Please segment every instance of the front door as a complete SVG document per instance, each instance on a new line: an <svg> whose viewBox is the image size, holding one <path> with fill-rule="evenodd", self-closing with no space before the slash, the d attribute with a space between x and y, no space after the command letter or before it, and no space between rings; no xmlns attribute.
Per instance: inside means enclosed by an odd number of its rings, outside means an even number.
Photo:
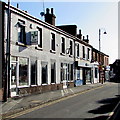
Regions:
<svg viewBox="0 0 120 120"><path fill-rule="evenodd" d="M17 62L12 62L11 65L11 79L10 77L11 81L10 80L11 85L10 87L11 89L11 97L18 95L17 94L17 88L16 90L17 86Z"/></svg>

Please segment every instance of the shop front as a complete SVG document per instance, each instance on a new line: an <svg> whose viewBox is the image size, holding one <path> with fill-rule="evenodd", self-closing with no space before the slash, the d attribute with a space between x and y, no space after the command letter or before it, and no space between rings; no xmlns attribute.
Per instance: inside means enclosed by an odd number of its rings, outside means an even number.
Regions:
<svg viewBox="0 0 120 120"><path fill-rule="evenodd" d="M92 83L91 79L92 81L92 77L91 68L83 67L83 85L87 84L91 84Z"/></svg>
<svg viewBox="0 0 120 120"><path fill-rule="evenodd" d="M16 57L12 56L11 58L11 62L10 77L10 85L11 97L17 96L19 91L18 89L22 87L25 87L29 85L28 76L28 65L29 67L28 62L28 58L22 57Z"/></svg>
<svg viewBox="0 0 120 120"><path fill-rule="evenodd" d="M63 89L68 88L72 82L73 80L73 64L71 63L61 63L61 81L63 85Z"/></svg>
<svg viewBox="0 0 120 120"><path fill-rule="evenodd" d="M84 85L87 84L91 84L92 82L93 74L92 70L92 66L90 64L86 63L80 63L77 61L76 60L75 66L76 72L75 85L76 86Z"/></svg>

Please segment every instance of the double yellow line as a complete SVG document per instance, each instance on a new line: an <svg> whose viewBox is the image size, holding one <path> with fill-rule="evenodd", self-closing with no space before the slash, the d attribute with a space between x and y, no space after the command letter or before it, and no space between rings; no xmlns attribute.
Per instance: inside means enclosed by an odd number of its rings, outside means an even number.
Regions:
<svg viewBox="0 0 120 120"><path fill-rule="evenodd" d="M7 116L3 116L3 120L6 119L10 119L15 118L20 116L31 112L41 108L46 107L50 105L52 105L59 102L66 100L70 98L72 98L79 95L83 94L96 89L102 88L104 86L100 86L95 88L89 89L88 89L84 91L77 93L74 94L69 96L66 96L62 98L55 100L54 101L43 104L36 107L31 108L20 112L18 113L16 113L12 115Z"/></svg>

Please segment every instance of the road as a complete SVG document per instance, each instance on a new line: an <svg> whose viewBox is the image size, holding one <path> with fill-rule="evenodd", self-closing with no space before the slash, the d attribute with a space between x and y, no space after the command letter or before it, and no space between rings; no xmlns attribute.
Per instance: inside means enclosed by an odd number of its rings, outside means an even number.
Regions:
<svg viewBox="0 0 120 120"><path fill-rule="evenodd" d="M111 84L106 84L106 85L100 88L88 91L73 97L63 100L63 99L58 102L55 102L51 104L45 106L31 112L25 113L23 112L20 116L16 116L15 120L19 120L18 117L19 118L56 118L79 118L85 120L106 120L111 111L112 111L118 102L119 101L118 88L118 84L116 83L109 83ZM24 120L25 119L20 119L20 120Z"/></svg>

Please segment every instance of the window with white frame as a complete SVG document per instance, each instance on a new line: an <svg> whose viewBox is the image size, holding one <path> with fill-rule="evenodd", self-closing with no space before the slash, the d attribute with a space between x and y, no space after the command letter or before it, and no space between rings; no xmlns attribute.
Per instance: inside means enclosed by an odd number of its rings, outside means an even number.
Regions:
<svg viewBox="0 0 120 120"><path fill-rule="evenodd" d="M77 57L79 57L79 44L77 44Z"/></svg>
<svg viewBox="0 0 120 120"><path fill-rule="evenodd" d="M98 70L99 69L95 68L95 78L99 77L97 76L98 74Z"/></svg>
<svg viewBox="0 0 120 120"><path fill-rule="evenodd" d="M18 21L18 42L20 42L24 44L26 44L26 38L25 25L25 21L19 20Z"/></svg>
<svg viewBox="0 0 120 120"><path fill-rule="evenodd" d="M62 53L66 54L65 53L65 38L62 37L62 41L61 45L62 51L61 49Z"/></svg>
<svg viewBox="0 0 120 120"><path fill-rule="evenodd" d="M69 80L69 81L73 80L73 64L61 63L61 72L60 77L61 75L61 81L65 80Z"/></svg>
<svg viewBox="0 0 120 120"><path fill-rule="evenodd" d="M60 72L60 76L62 82L63 80L63 63L61 63Z"/></svg>
<svg viewBox="0 0 120 120"><path fill-rule="evenodd" d="M19 60L19 84L20 86L27 85L28 85L28 74L29 76L28 71L28 58L24 58L20 57Z"/></svg>
<svg viewBox="0 0 120 120"><path fill-rule="evenodd" d="M37 60L31 59L31 85L37 85Z"/></svg>
<svg viewBox="0 0 120 120"><path fill-rule="evenodd" d="M90 57L90 50L91 49L87 48L87 58L89 61Z"/></svg>
<svg viewBox="0 0 120 120"><path fill-rule="evenodd" d="M55 60L51 60L51 83L55 83L56 81L56 65Z"/></svg>
<svg viewBox="0 0 120 120"><path fill-rule="evenodd" d="M42 80L42 84L47 84L48 82L48 63L46 62L41 62L41 67L42 71L41 69L42 74L41 72Z"/></svg>
<svg viewBox="0 0 120 120"><path fill-rule="evenodd" d="M55 51L55 34L53 33L51 33L51 50Z"/></svg>
<svg viewBox="0 0 120 120"><path fill-rule="evenodd" d="M70 39L70 55L73 55L73 43Z"/></svg>
<svg viewBox="0 0 120 120"><path fill-rule="evenodd" d="M38 45L41 49L42 47L42 43L43 45L42 40L42 28L38 28Z"/></svg>
<svg viewBox="0 0 120 120"><path fill-rule="evenodd" d="M73 64L70 64L70 80L73 80Z"/></svg>
<svg viewBox="0 0 120 120"><path fill-rule="evenodd" d="M84 60L85 58L85 46L82 46L83 56Z"/></svg>

